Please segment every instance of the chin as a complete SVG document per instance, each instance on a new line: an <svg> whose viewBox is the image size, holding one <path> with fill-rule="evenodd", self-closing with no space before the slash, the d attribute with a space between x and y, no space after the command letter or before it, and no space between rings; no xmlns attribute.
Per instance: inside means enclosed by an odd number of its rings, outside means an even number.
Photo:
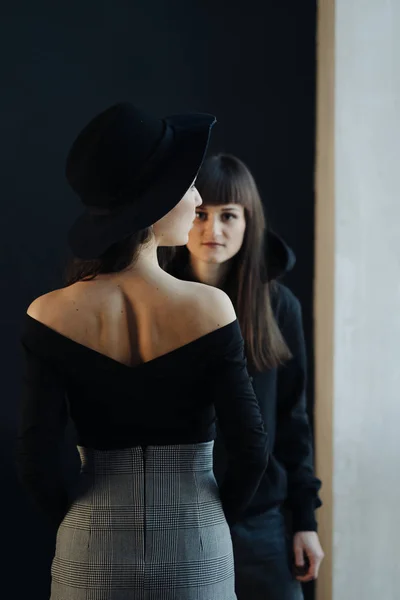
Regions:
<svg viewBox="0 0 400 600"><path fill-rule="evenodd" d="M226 257L219 255L218 252L212 251L201 252L201 261L202 259L205 263L212 264L221 264L227 261Z"/></svg>
<svg viewBox="0 0 400 600"><path fill-rule="evenodd" d="M187 233L186 235L182 235L178 237L172 238L167 241L164 241L162 245L165 246L171 247L180 246L186 246L189 240L189 236Z"/></svg>
<svg viewBox="0 0 400 600"><path fill-rule="evenodd" d="M184 235L182 235L180 241L175 244L175 245L179 245L184 246L182 245L187 245L189 241L189 232L188 232Z"/></svg>

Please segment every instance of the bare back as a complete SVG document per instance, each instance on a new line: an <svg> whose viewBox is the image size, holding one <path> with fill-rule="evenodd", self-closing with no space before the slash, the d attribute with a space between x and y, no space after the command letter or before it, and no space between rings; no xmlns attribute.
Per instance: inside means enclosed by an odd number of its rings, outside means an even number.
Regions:
<svg viewBox="0 0 400 600"><path fill-rule="evenodd" d="M92 281L80 282L38 298L28 309L29 315L61 334L77 342L128 366L135 366L163 355L235 320L235 313L230 300L221 290L201 284L178 280L161 270L144 277L128 272L113 275L101 276Z"/></svg>

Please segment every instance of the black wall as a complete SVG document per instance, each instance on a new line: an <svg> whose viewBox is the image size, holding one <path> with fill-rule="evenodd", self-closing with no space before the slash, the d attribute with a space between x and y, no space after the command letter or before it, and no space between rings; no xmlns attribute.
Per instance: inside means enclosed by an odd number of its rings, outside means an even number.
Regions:
<svg viewBox="0 0 400 600"><path fill-rule="evenodd" d="M15 0L2 7L0 20L1 68L0 121L1 243L1 330L2 398L0 405L0 442L2 473L3 565L2 587L8 598L42 600L48 597L49 571L55 536L32 509L17 485L12 461L20 372L18 340L22 315L32 298L59 284L66 253L65 236L70 223L80 208L64 181L64 156L77 131L94 113L124 98L161 115L188 110L214 112L218 118L211 149L233 152L247 162L258 180L271 222L295 249L299 263L286 282L301 299L310 357L310 404L312 399L312 344L313 206L315 46L315 1L266 2L262 0L247 0L237 4L220 0L135 0L71 0L67 2Z"/></svg>

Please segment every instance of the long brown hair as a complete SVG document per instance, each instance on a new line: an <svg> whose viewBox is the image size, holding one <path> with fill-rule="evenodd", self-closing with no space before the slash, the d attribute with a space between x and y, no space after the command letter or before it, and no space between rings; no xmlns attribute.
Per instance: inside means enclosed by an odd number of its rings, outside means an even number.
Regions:
<svg viewBox="0 0 400 600"><path fill-rule="evenodd" d="M266 221L262 203L256 183L250 171L242 161L231 155L219 154L206 159L196 181L196 186L203 200L203 206L211 205L238 204L244 207L246 223L246 227L242 247L238 253L232 260L231 268L223 287L230 297L235 308L244 338L247 358L250 366L257 371L264 371L276 367L289 359L291 355L274 317L271 304L274 282L263 282L267 275L265 239L266 235ZM194 278L190 268L190 257L187 248L178 248L175 254L166 267L166 271L184 279ZM163 257L164 266L167 260Z"/></svg>

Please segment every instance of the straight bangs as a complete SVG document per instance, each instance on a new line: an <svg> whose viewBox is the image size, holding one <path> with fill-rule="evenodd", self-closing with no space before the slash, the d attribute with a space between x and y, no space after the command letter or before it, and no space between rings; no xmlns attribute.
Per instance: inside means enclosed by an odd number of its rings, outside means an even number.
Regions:
<svg viewBox="0 0 400 600"><path fill-rule="evenodd" d="M243 206L248 214L252 214L253 201L252 196L257 190L253 178L234 161L229 161L230 157L217 155L208 160L205 168L201 170L195 184L202 198L204 205L217 206L235 204Z"/></svg>

